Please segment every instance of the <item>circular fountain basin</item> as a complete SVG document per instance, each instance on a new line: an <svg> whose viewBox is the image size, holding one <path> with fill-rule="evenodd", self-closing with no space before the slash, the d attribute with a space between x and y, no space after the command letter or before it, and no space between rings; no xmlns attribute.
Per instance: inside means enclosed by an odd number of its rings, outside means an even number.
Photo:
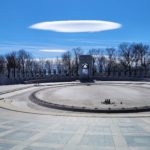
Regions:
<svg viewBox="0 0 150 150"><path fill-rule="evenodd" d="M52 88L49 88L39 91L35 93L34 94L37 99L45 102L45 105L49 104L51 105L55 104L57 108L57 106L68 107L70 110L71 106L74 110L74 108L94 110L123 110L131 110L131 109L135 110L143 108L148 108L150 105L150 89L139 86L124 84L118 85L120 84L78 84L80 85L68 86ZM110 99L110 104L103 103L106 99Z"/></svg>

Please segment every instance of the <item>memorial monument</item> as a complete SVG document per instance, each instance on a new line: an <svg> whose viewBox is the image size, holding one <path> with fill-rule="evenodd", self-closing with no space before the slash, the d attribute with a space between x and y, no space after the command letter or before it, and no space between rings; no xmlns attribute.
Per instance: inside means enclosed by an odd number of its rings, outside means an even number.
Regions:
<svg viewBox="0 0 150 150"><path fill-rule="evenodd" d="M92 80L93 74L93 57L90 55L80 55L79 60L79 74L80 80Z"/></svg>

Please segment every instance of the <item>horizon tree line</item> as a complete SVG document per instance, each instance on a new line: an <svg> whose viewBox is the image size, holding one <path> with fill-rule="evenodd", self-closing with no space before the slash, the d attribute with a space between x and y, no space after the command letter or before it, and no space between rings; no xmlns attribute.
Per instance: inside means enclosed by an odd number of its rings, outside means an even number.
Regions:
<svg viewBox="0 0 150 150"><path fill-rule="evenodd" d="M103 49L101 48L96 48L88 49L90 50L86 53L79 47L73 49L62 54L61 58L56 58L55 60L49 59L38 59L38 60L33 57L32 54L27 51L23 50L15 51L10 52L5 55L0 55L0 75L3 76L7 76L7 78L18 78L18 76L24 79L27 77L27 74L30 74L31 77L36 77L37 75L41 76L42 75L50 75L55 74L67 76L78 76L79 64L79 59L80 55L84 54L88 54L93 56L93 65L94 63L93 71L93 75L96 76L106 75L107 76L115 76L118 72L120 75L122 71L123 72L125 76L137 76L137 74L141 75L142 76L147 76L150 71L150 46L142 43L121 43L117 48L111 47Z"/></svg>

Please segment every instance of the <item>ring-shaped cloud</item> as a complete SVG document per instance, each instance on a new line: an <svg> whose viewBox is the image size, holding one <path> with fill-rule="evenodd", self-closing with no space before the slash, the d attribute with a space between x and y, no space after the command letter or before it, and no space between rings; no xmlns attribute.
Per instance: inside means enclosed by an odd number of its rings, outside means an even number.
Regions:
<svg viewBox="0 0 150 150"><path fill-rule="evenodd" d="M46 30L58 32L74 33L77 32L99 32L109 30L117 29L121 27L122 25L118 23L114 22L98 20L69 20L67 21L56 21L42 22L35 24L31 25L29 28L42 30Z"/></svg>

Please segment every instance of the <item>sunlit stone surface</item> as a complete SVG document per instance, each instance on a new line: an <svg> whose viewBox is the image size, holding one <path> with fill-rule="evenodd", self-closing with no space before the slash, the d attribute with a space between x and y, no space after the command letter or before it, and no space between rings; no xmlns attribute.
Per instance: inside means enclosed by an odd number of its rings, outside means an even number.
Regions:
<svg viewBox="0 0 150 150"><path fill-rule="evenodd" d="M56 111L53 111L53 114L44 115L19 112L4 109L0 108L0 150L149 150L150 146L150 113L148 112L143 113L127 114L95 114L85 115L84 113L66 112L64 114L62 110L60 114ZM16 105L15 100L18 103L23 101L28 103L27 99L29 94L38 89L43 89L45 84L41 84L44 86L35 87L32 85L27 89L17 91L5 94L1 94L0 97L4 97L8 99L12 99L15 103L11 103L10 109ZM78 88L87 92L88 90L92 93L96 92L97 94L101 94L105 93L105 97L108 92L103 92L98 93L98 89L102 90L101 85L94 85L88 86L72 86L69 88L70 92ZM113 87L107 84L103 87L107 89L111 88L112 96L114 91L116 91L116 87L119 92L114 93L118 96L120 92L125 93L123 92L129 85L121 88L117 85ZM139 90L139 84L131 83L130 84L134 84L134 88L128 91L135 94L136 96L141 94L145 95L148 94L147 89L145 93ZM15 107L16 109L20 107L23 110L29 108L29 102L27 105L23 104L18 105ZM140 89L148 88L150 87L149 83L140 83ZM38 111L49 111L46 109L42 109L41 107L35 106L29 109L35 109ZM12 86L4 86L2 91L8 91L13 90ZM61 97L63 95L61 92L66 88L59 88L57 92L53 89L55 94L60 91ZM127 90L124 95L124 97L126 93L127 95L126 98L131 98L130 94L127 94ZM21 87L14 86L15 90L16 89ZM81 99L83 102L85 97L84 96ZM89 90L92 86L94 90ZM77 94L76 98L80 98ZM22 85L21 88L26 86ZM69 99L72 99L71 95Z"/></svg>

